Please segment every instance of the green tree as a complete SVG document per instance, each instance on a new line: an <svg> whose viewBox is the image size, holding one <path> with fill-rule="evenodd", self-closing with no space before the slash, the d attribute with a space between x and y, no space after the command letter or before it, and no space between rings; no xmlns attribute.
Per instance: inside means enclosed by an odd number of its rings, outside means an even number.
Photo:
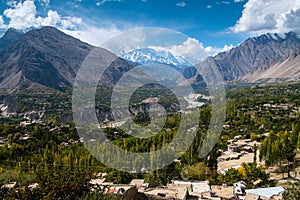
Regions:
<svg viewBox="0 0 300 200"><path fill-rule="evenodd" d="M279 162L279 161L286 160L288 161L288 171L290 170L289 168L289 164L294 161L294 159L296 155L299 130L298 125L293 131L289 132L288 131L275 133L276 132L270 131L270 132L268 137L264 139L260 148L260 160L264 159L267 167L268 166L269 166Z"/></svg>
<svg viewBox="0 0 300 200"><path fill-rule="evenodd" d="M283 200L299 200L300 198L300 189L299 185L297 186L298 185L293 185L292 187L287 189L283 195Z"/></svg>
<svg viewBox="0 0 300 200"><path fill-rule="evenodd" d="M242 176L242 180L244 180L247 184L248 186L252 187L254 186L253 183L254 182L258 180L261 180L261 184L265 186L269 186L271 182L269 180L269 176L265 171L265 170L258 166L257 165L256 163L243 163L242 166L244 170L242 171L244 172Z"/></svg>
<svg viewBox="0 0 300 200"><path fill-rule="evenodd" d="M89 182L93 175L91 171L86 171L66 170L58 171L51 169L47 171L39 172L37 175L38 190L42 195L44 199L50 199L48 200L55 199L77 199L85 193L89 192Z"/></svg>
<svg viewBox="0 0 300 200"><path fill-rule="evenodd" d="M293 162L296 155L297 148L298 136L298 132L294 131L290 132L292 133L285 132L283 136L283 146L284 148L282 150L283 158L287 160L288 162L288 175L290 178L290 163Z"/></svg>
<svg viewBox="0 0 300 200"><path fill-rule="evenodd" d="M225 175L219 175L218 179L223 183L225 183L229 185L232 185L237 182L242 180L242 176L241 175L236 169L231 168L229 169L228 170Z"/></svg>
<svg viewBox="0 0 300 200"><path fill-rule="evenodd" d="M210 168L203 163L204 162L200 162L193 165L190 165L184 168L182 172L182 178L186 179L187 180L206 180L209 176L211 172Z"/></svg>

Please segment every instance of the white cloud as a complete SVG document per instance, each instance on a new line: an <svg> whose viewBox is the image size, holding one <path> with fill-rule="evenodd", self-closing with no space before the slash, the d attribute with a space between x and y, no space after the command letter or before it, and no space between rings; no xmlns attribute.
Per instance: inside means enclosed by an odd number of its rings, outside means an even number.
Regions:
<svg viewBox="0 0 300 200"><path fill-rule="evenodd" d="M48 7L50 3L50 0L38 0L42 6L44 6Z"/></svg>
<svg viewBox="0 0 300 200"><path fill-rule="evenodd" d="M197 64L205 59L209 56L214 56L221 52L230 51L233 47L234 49L234 45L226 45L225 44L223 48L211 47L213 46L204 47L204 45L196 39L192 38L188 38L183 44L170 46L169 47L155 46L150 46L148 47L157 50L159 50L168 51L175 55L178 55L183 57L187 60L193 64Z"/></svg>
<svg viewBox="0 0 300 200"><path fill-rule="evenodd" d="M18 2L14 0L7 0L6 5L10 7L12 7L16 5L17 5Z"/></svg>
<svg viewBox="0 0 300 200"><path fill-rule="evenodd" d="M207 9L209 9L213 7L212 5L207 5Z"/></svg>
<svg viewBox="0 0 300 200"><path fill-rule="evenodd" d="M242 16L237 22L235 26L231 28L232 31L237 32L251 32L255 33L276 32L300 31L300 1L298 0L250 0L245 4Z"/></svg>
<svg viewBox="0 0 300 200"><path fill-rule="evenodd" d="M43 20L42 24L46 26L54 25L57 24L61 23L61 18L57 12L55 11L49 10L48 13L47 17Z"/></svg>
<svg viewBox="0 0 300 200"><path fill-rule="evenodd" d="M209 46L205 48L205 52L210 56L214 56L221 52L223 52L231 50L233 47L234 49L234 45L230 44L232 45L226 45L222 48L220 48Z"/></svg>
<svg viewBox="0 0 300 200"><path fill-rule="evenodd" d="M31 26L36 27L36 7L34 3L34 1L28 1L30 0L22 2L21 2L17 4L11 8L5 10L4 12L4 16L10 19L10 22L9 27L24 29Z"/></svg>
<svg viewBox="0 0 300 200"><path fill-rule="evenodd" d="M76 27L77 27L82 23L82 19L80 18L67 16L65 17L61 20L61 28L66 29L76 29Z"/></svg>
<svg viewBox="0 0 300 200"><path fill-rule="evenodd" d="M176 3L176 6L181 7L185 7L186 5L186 3L182 1L183 2L180 2Z"/></svg>
<svg viewBox="0 0 300 200"><path fill-rule="evenodd" d="M101 6L105 4L107 2L120 2L123 0L103 0L96 3L97 6Z"/></svg>
<svg viewBox="0 0 300 200"><path fill-rule="evenodd" d="M37 8L33 0L26 0L23 2L18 2L10 1L9 8L5 10L3 14L8 20L7 24L4 23L3 17L4 16L0 15L0 29L6 29L11 27L25 30L31 28L38 28L44 26L51 26L55 27L64 32L83 41L96 46L100 46L104 41L122 32L113 26L102 28L96 27L83 22L81 18L60 15L57 11L53 10L49 10L46 17L38 16ZM76 2L80 2L82 0L76 0ZM51 1L43 0L45 2L49 2Z"/></svg>
<svg viewBox="0 0 300 200"><path fill-rule="evenodd" d="M0 15L0 28L5 28L4 19L3 21L3 17L4 16Z"/></svg>
<svg viewBox="0 0 300 200"><path fill-rule="evenodd" d="M73 0L75 1L70 2L72 1L67 2L67 6L69 6L73 8L78 8L80 3L83 1L81 0Z"/></svg>
<svg viewBox="0 0 300 200"><path fill-rule="evenodd" d="M86 25L82 25L78 30L61 30L63 31L67 34L79 39L84 42L86 42L95 46L101 46L102 43L111 38L121 33L121 31L117 29L117 28L113 26L105 28L101 28L93 26Z"/></svg>
<svg viewBox="0 0 300 200"><path fill-rule="evenodd" d="M206 56L203 45L204 44L200 43L197 39L191 38L189 38L181 45L172 46L170 49L171 51L181 55L188 58L191 58L198 61L202 60L206 58Z"/></svg>
<svg viewBox="0 0 300 200"><path fill-rule="evenodd" d="M245 0L234 0L235 3L243 2Z"/></svg>
<svg viewBox="0 0 300 200"><path fill-rule="evenodd" d="M293 30L299 31L300 29L300 9L293 9L295 10L290 10L290 11L281 16L280 21L280 25L283 26L288 29Z"/></svg>
<svg viewBox="0 0 300 200"><path fill-rule="evenodd" d="M4 15L9 21L9 23L5 25L7 26L5 27L12 27L20 29L25 29L35 27L33 28L37 28L43 26L53 26L64 29L73 29L77 27L77 26L81 24L81 20L80 18L65 16L63 17L56 12L58 11L49 10L46 17L37 16L37 9L35 4L33 0L25 0L24 2L20 2L16 4L14 4L9 8L4 11Z"/></svg>
<svg viewBox="0 0 300 200"><path fill-rule="evenodd" d="M226 5L231 3L227 1L219 1L221 2L216 2L217 5L226 4Z"/></svg>
<svg viewBox="0 0 300 200"><path fill-rule="evenodd" d="M151 46L148 48L152 48L158 50L163 50L168 51L175 55L182 56L192 64L197 64L202 61L209 56L207 54L203 45L203 44L196 39L192 38L188 38L186 41L179 45L174 45L167 47L155 46Z"/></svg>

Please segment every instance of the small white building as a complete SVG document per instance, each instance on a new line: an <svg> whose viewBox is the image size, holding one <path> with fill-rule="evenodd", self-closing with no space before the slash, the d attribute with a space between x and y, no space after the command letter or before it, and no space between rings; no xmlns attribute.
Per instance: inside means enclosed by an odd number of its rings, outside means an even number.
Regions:
<svg viewBox="0 0 300 200"><path fill-rule="evenodd" d="M285 191L286 190L282 187L272 187L268 188L263 188L253 189L249 189L245 190L247 196L248 195L250 194L267 199L271 199L274 196L281 196Z"/></svg>

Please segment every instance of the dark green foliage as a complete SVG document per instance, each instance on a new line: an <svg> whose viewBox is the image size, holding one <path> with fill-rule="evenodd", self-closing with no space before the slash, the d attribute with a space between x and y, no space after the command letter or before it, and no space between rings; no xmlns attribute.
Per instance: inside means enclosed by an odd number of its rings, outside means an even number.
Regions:
<svg viewBox="0 0 300 200"><path fill-rule="evenodd" d="M232 168L227 171L225 175L220 174L217 178L220 184L225 183L229 185L233 185L235 183L239 181L245 181L245 182L249 188L254 187L253 182L258 181L256 180L261 180L261 185L266 186L273 186L274 184L273 182L269 180L269 175L267 174L266 173L264 169L260 167L255 163L251 163L247 164L248 163L243 163L241 168L237 169L237 170Z"/></svg>
<svg viewBox="0 0 300 200"><path fill-rule="evenodd" d="M92 171L84 170L76 170L66 169L61 171L51 168L46 171L38 172L36 181L38 185L35 189L30 189L26 186L21 187L17 187L13 189L8 189L2 188L0 191L0 198L9 200L12 199L23 199L30 200L43 199L47 200L68 199L72 199L76 200L83 199L94 199L121 200L123 196L113 195L108 195L104 194L104 188L94 187L95 191L91 191L92 186L89 182L93 175Z"/></svg>
<svg viewBox="0 0 300 200"><path fill-rule="evenodd" d="M190 166L186 166L183 170L182 173L182 177L187 180L200 180L202 181L207 180L211 173L211 172L210 168L205 165L205 163L201 163L201 162Z"/></svg>
<svg viewBox="0 0 300 200"><path fill-rule="evenodd" d="M286 160L290 163L291 162L293 162L296 155L297 149L297 144L299 135L299 131L298 124L295 129L293 131L289 132L285 131L286 132L278 132L276 135L272 130L270 133L268 137L264 139L263 143L261 144L260 153L260 159L264 159L267 166L269 166L277 163L281 161ZM288 167L288 173L289 171L289 165Z"/></svg>
<svg viewBox="0 0 300 200"><path fill-rule="evenodd" d="M288 188L287 189L283 195L283 200L299 200L300 198L300 188L299 184L297 185L292 185L292 187Z"/></svg>
<svg viewBox="0 0 300 200"><path fill-rule="evenodd" d="M134 177L134 174L126 173L128 172L123 172L115 170L112 170L112 171L108 173L106 177L105 177L107 182L112 182L116 184L129 184L132 179L137 177Z"/></svg>
<svg viewBox="0 0 300 200"><path fill-rule="evenodd" d="M72 169L66 170L58 171L53 168L49 168L47 171L39 172L37 175L38 191L40 192L44 199L77 199L86 193L90 191L89 186L89 182L93 175L92 171L76 170L70 170Z"/></svg>
<svg viewBox="0 0 300 200"><path fill-rule="evenodd" d="M219 181L223 183L225 183L229 185L232 185L237 182L242 180L242 176L237 170L230 168L232 169L229 169L225 175L225 176L220 175L219 177Z"/></svg>
<svg viewBox="0 0 300 200"><path fill-rule="evenodd" d="M270 186L270 184L272 184L269 180L269 176L265 171L264 169L256 165L258 164L254 163L248 163L250 164L243 163L242 166L244 170L242 176L242 181L243 179L246 183L248 187L252 187L254 186L253 183L258 180L259 180L263 181L260 183L265 186Z"/></svg>

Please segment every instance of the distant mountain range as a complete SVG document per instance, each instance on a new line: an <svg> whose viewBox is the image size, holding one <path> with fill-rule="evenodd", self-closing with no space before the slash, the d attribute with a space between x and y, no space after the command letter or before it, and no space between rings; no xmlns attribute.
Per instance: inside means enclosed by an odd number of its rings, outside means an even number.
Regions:
<svg viewBox="0 0 300 200"><path fill-rule="evenodd" d="M193 66L184 58L184 57L173 54L168 51L164 50L158 50L151 48L145 48L143 49L138 49L125 54L121 56L121 57L125 59L136 63L145 64L166 64L174 67L180 70L184 70L185 68Z"/></svg>
<svg viewBox="0 0 300 200"><path fill-rule="evenodd" d="M124 59L137 64L157 64L166 65L174 69L179 72L187 79L191 78L196 75L197 70L193 67L193 65L189 62L182 56L173 54L170 52L166 50L157 49L149 48L144 48L142 49L138 49L127 53L120 56Z"/></svg>
<svg viewBox="0 0 300 200"><path fill-rule="evenodd" d="M36 88L51 88L55 89L63 87L71 87L76 76L76 73L84 59L94 47L70 36L52 27L45 27L40 29L30 31L26 33L15 29L9 29L0 40L0 88L13 89ZM267 34L248 39L237 47L230 50L209 58L215 63L226 82L239 81L253 83L253 82L264 83L280 81L299 81L300 77L300 35L294 32L290 32L285 34ZM104 78L106 83L116 83L121 76L127 71L139 64L167 64L183 74L187 78L193 80L195 85L203 85L203 79L196 74L196 70L183 57L161 50L148 48L144 49L139 49L125 54L114 62L106 72Z"/></svg>
<svg viewBox="0 0 300 200"><path fill-rule="evenodd" d="M284 63L285 60L289 59L289 55L298 48L300 47L300 38L299 34L292 32L284 34L267 34L252 38L248 39L237 47L230 50L230 51L221 53L212 58L216 64L223 77L225 81L229 82L233 80L241 80L249 82L253 82L257 81L253 77L255 73L263 74L267 69L272 68L280 63ZM293 80L295 78L294 75L290 74L284 77L285 81ZM268 81L273 78L270 73L269 72L269 77L267 72L264 77ZM276 75L277 79L273 81L279 81L281 77ZM283 70L289 66L283 65L281 70ZM260 80L262 82L264 81Z"/></svg>
<svg viewBox="0 0 300 200"><path fill-rule="evenodd" d="M15 31L8 31L3 38L11 38L11 43L0 51L0 87L11 89L18 89L36 87L47 87L51 88L68 87L72 86L73 81L77 71L82 61L93 48L92 46L82 42L72 37L67 35L56 29L51 27L45 27L39 30L33 30L25 34L18 40L19 35L14 35Z"/></svg>
<svg viewBox="0 0 300 200"><path fill-rule="evenodd" d="M19 40L25 33L21 30L16 29L12 28L9 28L4 35L0 40L0 49L2 49L9 45L10 44L11 44Z"/></svg>
<svg viewBox="0 0 300 200"><path fill-rule="evenodd" d="M253 71L242 78L242 81L248 82L263 83L285 82L299 82L300 80L300 47L296 47L298 48L291 50L280 60L267 69Z"/></svg>

